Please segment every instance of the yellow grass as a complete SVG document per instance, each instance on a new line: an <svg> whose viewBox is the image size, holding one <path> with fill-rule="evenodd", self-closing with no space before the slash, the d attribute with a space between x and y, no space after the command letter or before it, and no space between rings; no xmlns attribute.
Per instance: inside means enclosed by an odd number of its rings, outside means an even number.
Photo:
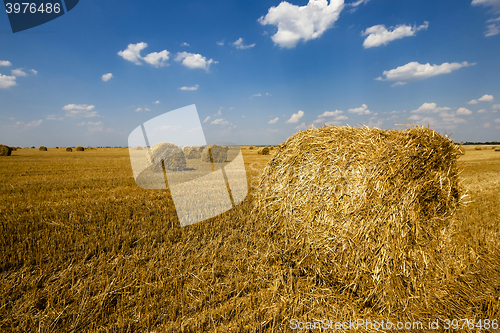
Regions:
<svg viewBox="0 0 500 333"><path fill-rule="evenodd" d="M368 307L360 307L355 296L338 295L317 283L316 277L281 271L279 263L268 266L262 264L267 252L267 241L261 237L266 221L253 221L248 214L252 206L251 195L234 209L215 218L180 229L168 192L159 190L144 190L135 185L126 148L90 150L84 154L67 154L64 149L48 149L47 153L34 149L22 149L0 158L0 223L2 235L0 239L0 332L134 332L286 332L292 318L302 321L325 318L336 321L384 319ZM499 318L500 276L500 222L498 189L500 184L500 155L492 149L476 151L472 148L459 158L464 167L463 177L464 185L469 191L469 204L460 210L454 220L453 245L448 256L462 259L463 267L455 267L453 263L443 262L442 271L455 279L442 276L452 286L468 286L467 293L443 295L437 307L447 309L449 318ZM250 185L273 155L257 155L255 150L243 150ZM428 318L414 318L424 321Z"/></svg>

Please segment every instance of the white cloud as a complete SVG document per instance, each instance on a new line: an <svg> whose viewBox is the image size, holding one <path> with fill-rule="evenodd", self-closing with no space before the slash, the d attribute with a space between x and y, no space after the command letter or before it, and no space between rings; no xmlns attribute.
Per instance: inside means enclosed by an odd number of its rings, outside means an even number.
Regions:
<svg viewBox="0 0 500 333"><path fill-rule="evenodd" d="M198 84L194 85L196 86L187 87L189 86L184 86L179 88L180 90L187 91L196 91L198 88Z"/></svg>
<svg viewBox="0 0 500 333"><path fill-rule="evenodd" d="M189 47L190 45L188 43L184 42L180 45L183 46Z"/></svg>
<svg viewBox="0 0 500 333"><path fill-rule="evenodd" d="M55 114L51 114L46 116L46 120L62 120L65 118L61 117L56 117L56 115Z"/></svg>
<svg viewBox="0 0 500 333"><path fill-rule="evenodd" d="M286 123L296 123L304 116L304 112L300 110L299 109L298 113L293 114L290 119L287 120Z"/></svg>
<svg viewBox="0 0 500 333"><path fill-rule="evenodd" d="M221 114L221 109L219 109L216 115L220 116Z"/></svg>
<svg viewBox="0 0 500 333"><path fill-rule="evenodd" d="M10 66L13 64L9 61L3 60L0 60L0 66Z"/></svg>
<svg viewBox="0 0 500 333"><path fill-rule="evenodd" d="M204 69L208 72L210 64L215 64L219 62L217 62L212 59L206 60L208 59L200 54L196 54L185 52L178 52L176 57L175 60L178 61L182 61L182 64L187 67L193 69L199 68Z"/></svg>
<svg viewBox="0 0 500 333"><path fill-rule="evenodd" d="M352 3L347 3L346 5L354 7L356 7L364 3L366 3L370 0L357 0L359 1L350 2Z"/></svg>
<svg viewBox="0 0 500 333"><path fill-rule="evenodd" d="M17 69L11 70L11 74L17 77L21 76L25 77L29 75L21 69L23 68L19 68Z"/></svg>
<svg viewBox="0 0 500 333"><path fill-rule="evenodd" d="M496 123L500 123L500 118L498 118L494 120Z"/></svg>
<svg viewBox="0 0 500 333"><path fill-rule="evenodd" d="M277 117L273 119L268 122L268 124L276 124L274 123L278 122L279 118Z"/></svg>
<svg viewBox="0 0 500 333"><path fill-rule="evenodd" d="M322 114L318 116L316 120L313 121L313 123L331 125L338 125L343 120L347 120L348 118L347 116L343 115L343 111L339 110L334 110L336 111L326 111Z"/></svg>
<svg viewBox="0 0 500 333"><path fill-rule="evenodd" d="M329 4L327 0L310 0L306 6L299 6L291 4L283 0L278 6L269 8L268 13L257 20L261 25L274 25L279 29L271 38L275 44L283 48L294 48L300 40L306 41L318 38L337 21L338 17L344 6L344 0L330 0Z"/></svg>
<svg viewBox="0 0 500 333"><path fill-rule="evenodd" d="M371 113L371 112L368 108L366 104L362 104L362 106L357 108L348 109L348 112L354 113L362 115L370 115Z"/></svg>
<svg viewBox="0 0 500 333"><path fill-rule="evenodd" d="M34 74L32 75L37 75L38 71L34 69L30 69L30 71Z"/></svg>
<svg viewBox="0 0 500 333"><path fill-rule="evenodd" d="M385 25L376 25L366 29L362 34L362 36L367 36L363 43L363 47L366 48L377 47L383 45L387 45L389 42L406 37L413 36L419 31L428 28L428 22L423 22L425 23L419 26L399 25L394 29L390 30L386 29Z"/></svg>
<svg viewBox="0 0 500 333"><path fill-rule="evenodd" d="M144 61L158 68L167 65L166 62L169 58L169 52L166 50L164 50L160 52L154 52L150 53L143 58Z"/></svg>
<svg viewBox="0 0 500 333"><path fill-rule="evenodd" d="M224 45L224 39L223 41L217 42L216 43L217 45L222 46Z"/></svg>
<svg viewBox="0 0 500 333"><path fill-rule="evenodd" d="M216 119L211 122L211 124L226 125L230 123L222 118L218 118L220 119Z"/></svg>
<svg viewBox="0 0 500 333"><path fill-rule="evenodd" d="M497 35L500 33L500 25L498 24L493 23L487 25L487 30L485 33L485 37L489 37Z"/></svg>
<svg viewBox="0 0 500 333"><path fill-rule="evenodd" d="M94 105L80 104L67 104L69 105L65 105L62 109L69 112L66 112L66 116L69 117L80 118L84 118L99 117L97 111L92 111L95 107Z"/></svg>
<svg viewBox="0 0 500 333"><path fill-rule="evenodd" d="M110 80L112 77L113 79L113 77L112 73L108 73L103 75L102 76L102 81L106 82Z"/></svg>
<svg viewBox="0 0 500 333"><path fill-rule="evenodd" d="M243 38L240 37L239 39L235 41L232 45L238 49L242 50L245 49L251 48L255 46L257 44L253 43L255 44L244 45L243 42Z"/></svg>
<svg viewBox="0 0 500 333"><path fill-rule="evenodd" d="M469 104L477 104L480 102L478 101L485 102L490 102L494 101L494 96L486 94L481 97L482 98L476 99L474 99L466 103Z"/></svg>
<svg viewBox="0 0 500 333"><path fill-rule="evenodd" d="M39 119L40 120L35 120L28 123L23 122L19 121L15 123L13 127L15 127L20 128L24 130L28 130L33 129L40 126L43 122L43 120Z"/></svg>
<svg viewBox="0 0 500 333"><path fill-rule="evenodd" d="M439 113L441 112L450 110L450 108L448 107L437 107L437 104L435 103L423 103L420 107L415 110L410 111L413 113Z"/></svg>
<svg viewBox="0 0 500 333"><path fill-rule="evenodd" d="M17 84L16 81L16 77L14 76L9 76L0 74L0 89L6 89Z"/></svg>
<svg viewBox="0 0 500 333"><path fill-rule="evenodd" d="M491 124L490 123L486 123L482 126L485 128L490 128L491 126Z"/></svg>
<svg viewBox="0 0 500 333"><path fill-rule="evenodd" d="M143 108L139 107L134 110L135 112L139 112L143 111Z"/></svg>
<svg viewBox="0 0 500 333"><path fill-rule="evenodd" d="M492 7L492 11L495 12L500 12L500 1L498 0L473 0L471 4L472 5L481 5L487 7Z"/></svg>
<svg viewBox="0 0 500 333"><path fill-rule="evenodd" d="M480 98L479 97L479 101L492 102L494 99L495 98L491 95L486 94L484 95Z"/></svg>
<svg viewBox="0 0 500 333"><path fill-rule="evenodd" d="M153 103L155 104L160 104L160 101L158 100Z"/></svg>
<svg viewBox="0 0 500 333"><path fill-rule="evenodd" d="M206 123L209 119L210 121L211 116L207 116L203 122L204 123Z"/></svg>
<svg viewBox="0 0 500 333"><path fill-rule="evenodd" d="M148 112L149 110L150 112L150 109L146 107L145 109L144 107L144 111Z"/></svg>
<svg viewBox="0 0 500 333"><path fill-rule="evenodd" d="M468 115L473 114L471 113L473 112L468 109L463 107L459 107L461 108L457 109L456 114L461 115Z"/></svg>
<svg viewBox="0 0 500 333"><path fill-rule="evenodd" d="M103 122L101 121L97 121L99 122L87 122L87 128L90 133L101 132L104 130Z"/></svg>
<svg viewBox="0 0 500 333"><path fill-rule="evenodd" d="M485 109L482 109L478 110L478 113L487 113L487 110Z"/></svg>
<svg viewBox="0 0 500 333"><path fill-rule="evenodd" d="M250 97L262 97L262 94L260 93L256 93L258 94L254 94Z"/></svg>
<svg viewBox="0 0 500 333"><path fill-rule="evenodd" d="M141 43L134 44L130 44L128 45L126 50L120 51L119 50L118 55L127 60L136 64L136 65L140 65L142 64L140 60L142 58L140 54L141 51L148 46L148 44L143 42L139 42Z"/></svg>
<svg viewBox="0 0 500 333"><path fill-rule="evenodd" d="M421 80L432 77L433 76L450 73L461 68L475 65L475 63L461 62L463 63L448 63L446 62L440 65L421 64L417 62L411 62L407 64L388 71L384 71L385 78L379 77L375 80L390 81L397 81L397 83L402 84L406 83L406 81Z"/></svg>

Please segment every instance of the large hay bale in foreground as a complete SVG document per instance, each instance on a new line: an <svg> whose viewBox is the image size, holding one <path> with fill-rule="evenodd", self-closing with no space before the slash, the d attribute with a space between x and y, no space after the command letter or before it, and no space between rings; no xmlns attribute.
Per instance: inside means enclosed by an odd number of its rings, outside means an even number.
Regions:
<svg viewBox="0 0 500 333"><path fill-rule="evenodd" d="M0 156L10 156L12 151L11 147L1 144L0 147Z"/></svg>
<svg viewBox="0 0 500 333"><path fill-rule="evenodd" d="M170 143L161 142L156 144L152 146L147 154L148 159L151 164L154 171L159 172L163 170L161 162L163 159L166 170L177 171L185 169L186 165L186 159L184 154L181 148L174 144Z"/></svg>
<svg viewBox="0 0 500 333"><path fill-rule="evenodd" d="M81 146L77 146L76 149L76 151L84 151L85 149L85 148Z"/></svg>
<svg viewBox="0 0 500 333"><path fill-rule="evenodd" d="M39 149L41 151L47 151L47 147L43 146L40 146Z"/></svg>
<svg viewBox="0 0 500 333"><path fill-rule="evenodd" d="M453 141L427 128L415 126L402 131L363 127L361 128L327 126L302 131L289 138L276 152L265 168L255 194L253 217L265 225L264 239L269 239L268 265L282 265L284 273L290 271L299 276L304 273L315 278L321 285L354 297L357 304L371 307L377 311L388 313L398 311L402 313L418 302L422 302L420 293L432 288L425 284L437 281L436 275L439 249L446 241L451 216L460 205L462 198L458 178L457 157L460 153Z"/></svg>
<svg viewBox="0 0 500 333"><path fill-rule="evenodd" d="M260 155L269 155L270 151L268 147L264 147L264 148L259 149L257 153Z"/></svg>
<svg viewBox="0 0 500 333"><path fill-rule="evenodd" d="M72 148L71 147L67 147L66 150L66 152L72 152Z"/></svg>
<svg viewBox="0 0 500 333"><path fill-rule="evenodd" d="M226 146L222 146L213 144L215 145L209 145L208 149L204 149L201 155L201 160L205 162L210 162L210 156L209 151L211 152L214 164L215 163L221 163L226 161L227 157L227 152L229 148Z"/></svg>

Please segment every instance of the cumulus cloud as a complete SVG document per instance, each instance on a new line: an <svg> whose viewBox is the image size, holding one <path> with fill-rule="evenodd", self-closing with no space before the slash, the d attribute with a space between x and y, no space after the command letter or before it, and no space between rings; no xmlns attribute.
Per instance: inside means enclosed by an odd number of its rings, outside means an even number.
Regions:
<svg viewBox="0 0 500 333"><path fill-rule="evenodd" d="M262 97L262 94L260 93L255 93L257 94L254 94L250 97Z"/></svg>
<svg viewBox="0 0 500 333"><path fill-rule="evenodd" d="M279 118L277 117L273 119L268 122L268 124L276 124L274 123L278 122Z"/></svg>
<svg viewBox="0 0 500 333"><path fill-rule="evenodd" d="M119 53L117 54L126 60L127 60L136 64L136 65L140 65L142 64L140 60L142 59L141 55L140 54L141 51L148 46L148 44L144 42L139 42L141 43L133 44L129 44L125 50L117 52Z"/></svg>
<svg viewBox="0 0 500 333"><path fill-rule="evenodd" d="M33 75L37 75L38 71L34 69L30 69L30 71L31 71Z"/></svg>
<svg viewBox="0 0 500 333"><path fill-rule="evenodd" d="M491 126L491 124L490 123L486 123L482 126L485 128L490 128Z"/></svg>
<svg viewBox="0 0 500 333"><path fill-rule="evenodd" d="M362 104L362 106L357 108L348 109L348 112L355 113L361 115L368 115L372 114L372 113L368 108L366 104Z"/></svg>
<svg viewBox="0 0 500 333"><path fill-rule="evenodd" d="M366 29L362 34L362 36L367 36L363 43L363 47L366 48L377 47L383 45L387 45L389 42L406 37L413 36L419 31L428 28L428 22L423 22L425 23L419 26L399 25L395 28L391 30L386 29L385 25L376 25Z"/></svg>
<svg viewBox="0 0 500 333"><path fill-rule="evenodd" d="M46 116L46 120L62 120L65 118L61 117L57 117L55 114L51 114Z"/></svg>
<svg viewBox="0 0 500 333"><path fill-rule="evenodd" d="M16 77L12 75L13 76L9 76L0 74L0 89L6 89L8 88L16 85Z"/></svg>
<svg viewBox="0 0 500 333"><path fill-rule="evenodd" d="M336 125L340 124L342 120L347 120L348 118L347 116L343 115L343 111L339 110L334 110L336 111L326 111L322 114L318 116L316 120L313 121L313 123L323 124L330 125Z"/></svg>
<svg viewBox="0 0 500 333"><path fill-rule="evenodd" d="M225 42L224 43L224 39L223 41L216 42L217 45L222 46L223 46Z"/></svg>
<svg viewBox="0 0 500 333"><path fill-rule="evenodd" d="M13 127L20 128L24 130L28 130L36 128L40 126L43 122L43 120L39 119L40 120L35 120L28 123L27 123L20 121L16 122Z"/></svg>
<svg viewBox="0 0 500 333"><path fill-rule="evenodd" d="M417 62L411 62L407 64L388 71L384 71L385 78L379 77L375 80L388 81L397 81L395 85L403 85L408 81L423 80L438 75L450 73L461 68L475 65L475 63L461 62L463 63L448 63L446 62L440 65L421 64Z"/></svg>
<svg viewBox="0 0 500 333"><path fill-rule="evenodd" d="M416 109L411 111L413 113L439 113L441 112L450 110L450 108L448 107L437 107L437 104L435 103L423 103L420 107Z"/></svg>
<svg viewBox="0 0 500 333"><path fill-rule="evenodd" d="M500 33L500 24L497 23L487 24L487 31L485 31L485 37L489 37L497 35Z"/></svg>
<svg viewBox="0 0 500 333"><path fill-rule="evenodd" d="M143 111L147 112L151 110L147 107L141 108L143 107L138 107L133 111L137 112L141 112Z"/></svg>
<svg viewBox="0 0 500 333"><path fill-rule="evenodd" d="M9 61L3 60L0 60L0 66L10 66L13 64Z"/></svg>
<svg viewBox="0 0 500 333"><path fill-rule="evenodd" d="M203 123L206 123L209 119L210 121L211 116L207 116L203 121Z"/></svg>
<svg viewBox="0 0 500 333"><path fill-rule="evenodd" d="M150 53L143 58L144 61L158 68L167 65L166 62L169 58L169 52L166 50L164 50L160 52L154 52Z"/></svg>
<svg viewBox="0 0 500 333"><path fill-rule="evenodd" d="M144 42L141 42L136 44L129 44L125 50L118 52L118 55L125 59L138 65L142 65L141 60L156 67L162 67L168 64L165 63L169 58L169 53L166 49L160 52L153 52L148 54L144 57L141 56L140 52L148 46L148 44Z"/></svg>
<svg viewBox="0 0 500 333"><path fill-rule="evenodd" d="M218 118L220 119L216 119L211 122L211 124L220 125L227 125L230 123L222 118Z"/></svg>
<svg viewBox="0 0 500 333"><path fill-rule="evenodd" d="M500 123L500 118L498 118L494 120L496 123Z"/></svg>
<svg viewBox="0 0 500 333"><path fill-rule="evenodd" d="M102 74L101 80L102 78L102 81L106 82L110 80L112 77L113 79L113 77L112 73L108 73L103 75Z"/></svg>
<svg viewBox="0 0 500 333"><path fill-rule="evenodd" d="M19 76L25 77L29 75L21 69L23 68L17 68L19 69L15 69L11 71L11 74L17 77L21 77Z"/></svg>
<svg viewBox="0 0 500 333"><path fill-rule="evenodd" d="M500 13L500 1L498 0L473 0L471 4L471 5L475 5L479 6L481 5L487 7L491 7L491 10L496 13Z"/></svg>
<svg viewBox="0 0 500 333"><path fill-rule="evenodd" d="M495 110L500 109L500 104L496 104L492 106L493 107L491 108Z"/></svg>
<svg viewBox="0 0 500 333"><path fill-rule="evenodd" d="M263 25L274 25L279 29L271 38L275 44L283 48L294 48L301 40L305 42L314 39L319 38L323 33L334 25L344 7L344 0L330 0L329 4L327 0L309 0L308 4L304 6L293 5L286 1L282 1L277 7L271 7L266 15L259 18L258 22Z"/></svg>
<svg viewBox="0 0 500 333"><path fill-rule="evenodd" d="M94 105L80 104L67 104L69 105L65 105L62 109L66 111L66 117L80 118L84 118L99 117L99 116L97 112L92 110L96 107Z"/></svg>
<svg viewBox="0 0 500 333"><path fill-rule="evenodd" d="M468 109L463 107L459 107L461 108L457 109L456 113L459 115L468 115L473 114L471 113L473 112Z"/></svg>
<svg viewBox="0 0 500 333"><path fill-rule="evenodd" d="M199 68L208 71L211 64L215 64L219 62L217 62L212 59L206 60L208 59L200 54L197 54L185 52L178 52L176 57L175 60L177 61L181 61L183 65L189 68L194 69Z"/></svg>
<svg viewBox="0 0 500 333"><path fill-rule="evenodd" d="M180 45L183 46L189 47L190 45L188 43L184 42Z"/></svg>
<svg viewBox="0 0 500 333"><path fill-rule="evenodd" d="M232 45L238 49L242 50L245 49L252 48L256 45L255 43L247 45L246 46L243 42L243 38L240 37L239 39L235 41Z"/></svg>
<svg viewBox="0 0 500 333"><path fill-rule="evenodd" d="M304 112L300 110L299 109L298 113L293 114L286 122L287 123L296 123L304 116Z"/></svg>
<svg viewBox="0 0 500 333"><path fill-rule="evenodd" d="M494 96L486 94L481 97L482 98L476 99L474 99L466 103L469 104L477 104L481 101L482 102L490 102L494 101Z"/></svg>
<svg viewBox="0 0 500 333"><path fill-rule="evenodd" d="M180 90L187 91L196 91L198 89L198 85L197 84L194 86L184 86L179 88Z"/></svg>
<svg viewBox="0 0 500 333"><path fill-rule="evenodd" d="M158 100L153 103L155 104L160 104L160 101Z"/></svg>
<svg viewBox="0 0 500 333"><path fill-rule="evenodd" d="M487 113L487 110L485 109L481 109L477 111L477 112L481 114L482 113Z"/></svg>

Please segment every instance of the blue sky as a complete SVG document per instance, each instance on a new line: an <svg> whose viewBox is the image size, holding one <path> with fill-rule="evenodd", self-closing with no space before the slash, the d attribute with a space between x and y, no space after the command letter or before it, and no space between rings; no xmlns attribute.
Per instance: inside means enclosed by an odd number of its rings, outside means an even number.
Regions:
<svg viewBox="0 0 500 333"><path fill-rule="evenodd" d="M127 137L133 129L150 119L169 111L195 104L208 142L223 141L241 144L278 144L305 126L328 124L377 126L383 129L402 128L396 124L425 124L442 133L448 133L456 141L500 141L500 0L446 0L440 1L360 0L345 2L340 0L242 1L113 1L82 0L71 12L40 26L13 35L5 12L0 15L0 143L16 146L127 146Z"/></svg>

